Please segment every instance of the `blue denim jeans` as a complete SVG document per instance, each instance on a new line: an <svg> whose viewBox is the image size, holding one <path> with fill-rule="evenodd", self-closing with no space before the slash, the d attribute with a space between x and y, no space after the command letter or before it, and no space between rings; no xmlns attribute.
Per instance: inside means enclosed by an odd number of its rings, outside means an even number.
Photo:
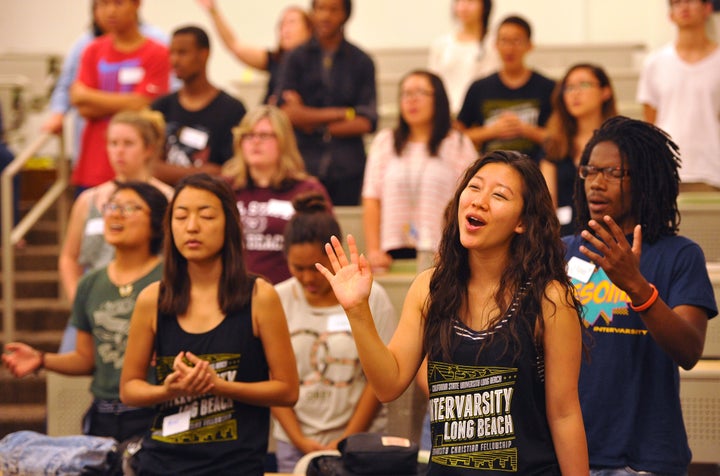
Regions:
<svg viewBox="0 0 720 476"><path fill-rule="evenodd" d="M117 441L111 438L88 436L72 436L52 437L32 431L20 431L5 436L0 442L0 473L6 476L15 475L40 474L80 474L84 467L100 464L104 462L109 452L115 449Z"/></svg>

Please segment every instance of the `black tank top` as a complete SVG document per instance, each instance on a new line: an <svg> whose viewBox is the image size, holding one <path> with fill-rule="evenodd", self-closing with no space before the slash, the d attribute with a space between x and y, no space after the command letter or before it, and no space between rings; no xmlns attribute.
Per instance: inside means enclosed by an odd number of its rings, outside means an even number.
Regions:
<svg viewBox="0 0 720 476"><path fill-rule="evenodd" d="M200 397L175 399L157 406L155 419L150 434L144 438L141 449L136 455L138 475L162 474L183 475L262 475L269 431L269 408L240 403L227 398L207 394ZM172 369L173 360L180 351L189 351L211 363L219 375L229 381L252 382L268 380L268 367L261 342L253 334L250 304L240 311L227 315L217 327L208 332L200 334L189 334L181 328L175 316L158 313L155 349L157 381L161 384ZM190 430L162 437L164 417L186 411L190 411Z"/></svg>
<svg viewBox="0 0 720 476"><path fill-rule="evenodd" d="M504 318L494 329L481 332L474 331L458 320L452 320L458 344L449 363L437 355L429 355L428 378L430 390L430 403L432 446L429 476L519 473L525 475L560 475L559 468L546 415L544 381L544 362L541 348L536 347L533 331L536 319L517 315L517 295ZM520 353L516 360L514 346L506 350L507 324L510 319L528 319L527 325L518 325ZM488 341L479 353L483 341Z"/></svg>

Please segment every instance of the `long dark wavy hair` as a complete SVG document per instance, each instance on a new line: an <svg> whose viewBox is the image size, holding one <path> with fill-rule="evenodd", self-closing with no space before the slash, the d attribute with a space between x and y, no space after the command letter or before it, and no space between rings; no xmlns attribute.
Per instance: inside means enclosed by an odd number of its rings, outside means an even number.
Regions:
<svg viewBox="0 0 720 476"><path fill-rule="evenodd" d="M571 115L566 105L564 94L568 79L571 73L579 69L584 69L590 72L598 82L599 88L609 88L610 96L601 103L601 115L603 121L617 114L615 94L609 77L603 68L597 65L589 63L579 63L570 67L561 81L556 84L552 94L552 111L547 124L547 138L544 145L548 159L559 161L568 156L574 157L582 151L574 151L574 139L578 132L577 118Z"/></svg>
<svg viewBox="0 0 720 476"><path fill-rule="evenodd" d="M428 70L414 70L405 75L400 82L400 89L407 78L414 76L421 76L428 79L433 89L433 122L431 134L427 147L431 156L436 156L441 143L447 136L451 129L451 117L448 97L442 81L437 75ZM397 155L400 156L409 139L410 133L410 128L408 124L400 113L398 116L398 124L394 131L394 149Z"/></svg>
<svg viewBox="0 0 720 476"><path fill-rule="evenodd" d="M220 178L213 177L205 173L186 176L176 185L174 195L168 207L164 222L165 237L163 278L161 282L158 308L161 313L180 315L187 313L190 299L190 283L187 267L187 260L179 251L175 244L172 232L172 219L174 206L178 196L183 189L190 188L208 191L220 200L225 219L224 242L221 252L222 271L218 292L218 301L220 309L226 314L240 310L250 302L255 277L250 275L246 269L244 257L244 247L241 222L234 195L229 185Z"/></svg>
<svg viewBox="0 0 720 476"><path fill-rule="evenodd" d="M560 226L544 179L536 163L525 155L517 152L497 150L489 153L472 164L465 173L446 211L446 221L438 252L437 265L430 280L428 300L425 307L424 349L430 355L437 355L449 360L457 343L453 329L455 319L460 320L465 313L468 302L468 287L470 272L468 251L460 242L460 225L458 216L460 195L477 172L487 164L496 163L509 165L520 174L523 184L522 191L523 205L521 220L525 227L524 233L515 235L511 241L505 269L493 299L501 313L492 317L488 325L488 330L497 325L504 317L513 295L526 285L527 289L520 294L516 316L537 317L540 332L536 333L530 327L536 319L509 319L505 332L494 333L487 341L501 337L506 338L505 353L514 348L514 358L518 357L521 350L516 344L523 329L535 333L536 341L541 346L544 327L542 316L542 303L546 288L552 281L557 281L565 288L568 304L577 310L580 322L582 309L566 271L565 248L560 238ZM473 270L479 274L483 270Z"/></svg>
<svg viewBox="0 0 720 476"><path fill-rule="evenodd" d="M677 198L679 191L679 169L681 165L678 147L667 133L652 124L622 116L616 116L605 121L588 142L580 159L580 165L586 165L589 161L592 150L600 142L612 142L618 147L622 161L622 166L630 172L631 214L642 227L642 240L653 243L663 236L672 236L678 233L680 221L680 214L677 204ZM575 180L575 205L577 230L586 229L590 216L583 180ZM621 187L621 193L627 193L625 189Z"/></svg>

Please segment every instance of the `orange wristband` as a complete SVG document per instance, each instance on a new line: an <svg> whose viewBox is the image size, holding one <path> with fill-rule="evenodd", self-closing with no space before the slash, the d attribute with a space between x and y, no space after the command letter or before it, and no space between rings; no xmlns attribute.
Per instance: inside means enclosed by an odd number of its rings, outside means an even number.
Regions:
<svg viewBox="0 0 720 476"><path fill-rule="evenodd" d="M644 303L640 305L636 306L630 303L630 307L633 311L637 312L641 312L645 311L651 307L655 303L659 296L657 288L653 284L649 284L652 289L652 293L648 300Z"/></svg>

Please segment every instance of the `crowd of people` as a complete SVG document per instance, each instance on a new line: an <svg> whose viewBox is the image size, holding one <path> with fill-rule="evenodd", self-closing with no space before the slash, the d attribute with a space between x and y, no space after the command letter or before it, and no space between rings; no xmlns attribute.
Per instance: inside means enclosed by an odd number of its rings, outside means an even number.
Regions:
<svg viewBox="0 0 720 476"><path fill-rule="evenodd" d="M41 368L70 375L92 375L93 402L83 422L83 433L134 443L125 456L133 474L262 474L270 468L289 473L306 453L337 448L342 439L357 432L389 432L385 406L417 381L428 396L429 475L502 474L685 475L691 459L679 398L679 367L691 369L702 355L708 322L718 311L701 248L679 234L678 194L682 191L720 191L720 47L704 30L714 7L706 0L669 0L670 18L679 30L676 41L648 58L637 90L645 121L619 116L610 74L592 61L570 65L557 82L526 66L525 57L533 48L531 22L516 14L491 25L492 0L451 0L458 30L433 41L426 69L410 70L398 84L398 117L394 127L379 131L374 62L344 35L354 5L351 0L311 0L309 8L289 7L279 16L277 49L268 50L241 40L215 0L197 0L228 50L244 64L270 73L262 105L248 105L211 83L206 72L211 50L208 33L196 25L181 25L167 39L139 19L140 0L92 0L93 32L85 33L68 57L44 129L57 134L71 105L84 122L72 174L76 195L59 263L64 292L74 305L61 350L50 354L19 342L6 344L1 361L19 378ZM392 272L396 260L415 260L418 271L399 310L372 275ZM364 249L358 249L356 236L343 237L334 206L362 206ZM265 459L270 436L275 439L275 463Z"/></svg>

